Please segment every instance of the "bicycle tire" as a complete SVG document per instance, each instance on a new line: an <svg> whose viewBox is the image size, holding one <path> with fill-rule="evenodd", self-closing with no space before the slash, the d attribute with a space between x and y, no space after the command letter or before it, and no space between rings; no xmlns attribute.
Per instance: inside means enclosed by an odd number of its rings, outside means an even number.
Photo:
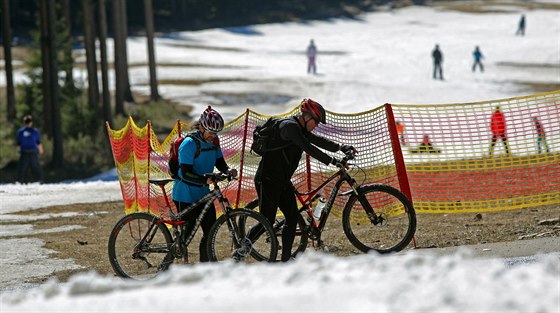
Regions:
<svg viewBox="0 0 560 313"><path fill-rule="evenodd" d="M304 218L301 214L298 214L297 222L296 227L296 233L292 250L291 257L294 258L299 254L306 250L308 244L309 234L308 230L308 226ZM285 221L284 217L276 219L273 226L279 245L281 251L282 233L284 227ZM255 199L247 204L246 208L252 210L257 210L259 203L259 199ZM281 253L279 253L278 257L281 258Z"/></svg>
<svg viewBox="0 0 560 313"><path fill-rule="evenodd" d="M137 280L145 280L150 279L158 275L162 271L167 270L169 266L174 260L174 255L168 251L173 242L172 237L167 227L164 223L158 223L159 217L148 213L141 212L137 212L125 216L118 221L111 232L108 242L108 253L110 264L117 275L124 278L129 278Z"/></svg>
<svg viewBox="0 0 560 313"><path fill-rule="evenodd" d="M366 253L372 250L382 253L398 252L405 248L411 241L416 231L416 215L412 204L408 198L400 191L390 186L378 184L360 186L358 195L352 195L348 200L343 211L342 221L345 234L351 243L359 250ZM384 222L376 225L369 219L359 200L364 195L376 214L381 216L385 219Z"/></svg>
<svg viewBox="0 0 560 313"><path fill-rule="evenodd" d="M270 224L264 216L257 212L246 209L230 209L229 213L226 213L219 217L210 230L208 235L207 248L210 261L223 261L229 259L233 259L237 261L249 263L264 261L275 262L278 254L278 243L273 230ZM256 225L264 226L264 232L256 238L253 238L244 230Z"/></svg>

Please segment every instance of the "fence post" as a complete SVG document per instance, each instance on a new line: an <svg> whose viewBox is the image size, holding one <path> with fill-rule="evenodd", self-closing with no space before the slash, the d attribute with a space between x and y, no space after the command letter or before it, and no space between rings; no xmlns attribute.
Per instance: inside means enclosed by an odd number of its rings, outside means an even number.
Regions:
<svg viewBox="0 0 560 313"><path fill-rule="evenodd" d="M148 207L148 211L150 214L152 210L151 207L151 185L149 182L151 170L151 153L152 149L151 140L151 121L147 119L147 137L148 141L147 162L147 179L148 177L147 186Z"/></svg>
<svg viewBox="0 0 560 313"><path fill-rule="evenodd" d="M413 202L412 196L409 183L403 156L398 136L396 129L396 125L392 108L391 104L387 103L384 105L387 117L388 128L390 136L398 179L400 188L403 193Z"/></svg>
<svg viewBox="0 0 560 313"><path fill-rule="evenodd" d="M243 136L241 155L239 174L238 184L238 188L236 196L235 207L237 210L239 203L241 190L243 178L243 172L245 156L248 127L249 110L247 107L246 112L245 121Z"/></svg>
<svg viewBox="0 0 560 313"><path fill-rule="evenodd" d="M306 170L307 186L308 192L311 191L311 169L310 158L309 154L306 153Z"/></svg>
<svg viewBox="0 0 560 313"><path fill-rule="evenodd" d="M399 185L401 190L409 199L413 205L413 201L405 165L403 157L398 134L396 129L396 125L392 108L391 104L387 103L384 106L386 111L388 126L393 152ZM413 245L415 248L417 247L416 238L417 237L413 236Z"/></svg>
<svg viewBox="0 0 560 313"><path fill-rule="evenodd" d="M139 203L138 198L139 200L138 187L138 180L136 172L137 165L136 148L134 144L135 140L132 139L132 136L136 136L135 131L134 132L135 125L131 116L129 114L128 124L129 122L130 128L130 134L128 138L129 144L131 144L132 145L133 173L134 188L135 194L135 211L139 211Z"/></svg>
<svg viewBox="0 0 560 313"><path fill-rule="evenodd" d="M116 169L117 171L117 175L122 196L126 213L127 210L126 203L126 195L124 191L124 187L122 182L121 177L119 174L119 164L116 157L117 154L115 150L110 124L107 120L106 125L107 133L109 137L111 148L111 150L115 164ZM123 128L127 126L125 124L125 126Z"/></svg>

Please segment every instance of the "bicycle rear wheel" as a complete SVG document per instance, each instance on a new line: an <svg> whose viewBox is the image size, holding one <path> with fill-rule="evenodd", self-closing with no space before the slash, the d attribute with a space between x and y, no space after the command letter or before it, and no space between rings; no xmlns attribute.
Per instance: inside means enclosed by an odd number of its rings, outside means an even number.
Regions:
<svg viewBox="0 0 560 313"><path fill-rule="evenodd" d="M229 213L225 213L217 219L209 232L207 246L210 261L221 261L234 258L234 260L243 262L252 263L260 261L265 261L272 262L276 261L278 250L278 244L273 230L266 218L259 213L245 209L230 209ZM259 236L253 236L247 230L255 227L261 227L263 230Z"/></svg>
<svg viewBox="0 0 560 313"><path fill-rule="evenodd" d="M300 213L297 220L295 238L292 246L291 257L295 258L297 254L301 253L306 250L308 243L308 239L309 235L308 230L308 226L305 221L303 216ZM281 251L282 236L283 228L284 230L285 220L283 216L276 218L273 227L275 233L279 244L279 248ZM255 199L247 204L246 208L252 210L256 211L256 210L260 211L259 204L259 199ZM278 257L280 261L281 254L279 252Z"/></svg>
<svg viewBox="0 0 560 313"><path fill-rule="evenodd" d="M398 190L390 186L384 185L367 185L359 188L359 195L352 195L346 204L343 213L342 220L344 232L351 243L362 252L366 252L374 250L380 253L387 253L400 251L406 247L411 241L414 235L416 228L416 215L412 204L408 198ZM367 211L369 208L373 209L373 213L380 218L375 224L372 217Z"/></svg>
<svg viewBox="0 0 560 313"><path fill-rule="evenodd" d="M117 275L124 278L130 278L138 280L145 280L153 278L161 271L166 270L173 261L174 257L169 251L172 241L171 235L165 224L158 222L161 218L147 213L140 212L127 215L120 219L114 227L110 235L108 243L108 253L110 263Z"/></svg>

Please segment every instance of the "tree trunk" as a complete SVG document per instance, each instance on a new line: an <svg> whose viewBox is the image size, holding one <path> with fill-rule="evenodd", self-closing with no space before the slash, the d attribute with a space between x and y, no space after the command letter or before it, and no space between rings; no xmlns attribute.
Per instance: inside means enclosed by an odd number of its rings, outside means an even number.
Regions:
<svg viewBox="0 0 560 313"><path fill-rule="evenodd" d="M41 52L42 74L43 105L44 132L48 137L52 137L53 134L52 129L52 98L50 85L50 58L48 24L48 4L49 0L40 0L39 4L40 14L40 38Z"/></svg>
<svg viewBox="0 0 560 313"><path fill-rule="evenodd" d="M54 1L42 0L49 3L47 5L47 26L48 40L49 60L49 85L51 92L51 98L52 111L51 109L52 123L53 153L51 165L55 168L59 168L63 166L64 162L63 145L63 139L61 117L59 98L58 71L56 47L56 18L55 5Z"/></svg>
<svg viewBox="0 0 560 313"><path fill-rule="evenodd" d="M151 99L156 102L159 98L157 82L156 69L155 52L154 47L154 34L153 13L152 0L144 0L146 31L148 54L150 80Z"/></svg>
<svg viewBox="0 0 560 313"><path fill-rule="evenodd" d="M120 39L122 43L122 48L121 52L123 61L121 65L123 74L123 80L125 88L124 93L124 100L128 102L134 103L135 101L131 92L131 88L130 83L128 69L127 44L127 35L128 31L127 12L126 0L121 0L120 3L120 21L122 30Z"/></svg>
<svg viewBox="0 0 560 313"><path fill-rule="evenodd" d="M96 48L95 45L95 33L94 31L95 27L92 15L92 5L91 0L82 0L82 4L84 20L84 42L86 53L86 59L88 78L88 104L91 110L95 112L95 116L99 116L99 90L97 74ZM91 133L96 133L93 129Z"/></svg>
<svg viewBox="0 0 560 313"><path fill-rule="evenodd" d="M65 34L64 42L65 40L64 47L65 71L65 82L66 86L71 86L74 90L73 68L72 45L71 21L70 14L70 0L63 0L61 1L63 16L64 14Z"/></svg>
<svg viewBox="0 0 560 313"><path fill-rule="evenodd" d="M7 108L7 116L8 120L14 121L16 117L15 94L14 95L13 73L12 61L11 48L11 34L9 0L2 0L2 16L3 24L2 22L3 32L3 43L5 59L6 84Z"/></svg>
<svg viewBox="0 0 560 313"><path fill-rule="evenodd" d="M121 51L123 50L122 41L120 40L122 32L122 25L120 22L121 16L120 12L121 8L120 2L123 0L112 0L112 32L114 44L114 61L115 83L115 114L125 116L124 103L124 97L126 80L123 75L122 66L123 61Z"/></svg>
<svg viewBox="0 0 560 313"><path fill-rule="evenodd" d="M106 15L105 0L99 0L98 5L98 28L99 44L101 69L102 87L102 105L103 119L111 124L112 122L111 104L110 95L108 73L107 48L106 45L107 34Z"/></svg>

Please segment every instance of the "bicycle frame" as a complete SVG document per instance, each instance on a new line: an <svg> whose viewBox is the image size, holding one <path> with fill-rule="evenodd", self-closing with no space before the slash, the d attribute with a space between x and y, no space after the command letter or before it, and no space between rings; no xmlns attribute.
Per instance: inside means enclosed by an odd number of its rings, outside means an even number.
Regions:
<svg viewBox="0 0 560 313"><path fill-rule="evenodd" d="M228 199L224 197L216 181L214 183L214 189L212 190L206 195L177 214L174 213L166 193L165 184L158 184L162 190L165 201L166 207L169 211L170 219L166 219L162 218L157 220L156 222L162 224L172 225L176 236L175 241L184 235L179 229L178 226L185 224L183 217L201 204L206 203L202 211L195 220L195 226L187 238L182 238L181 245L188 246L194 237L201 224L202 220L215 200L217 199L224 214L227 214L229 205Z"/></svg>
<svg viewBox="0 0 560 313"><path fill-rule="evenodd" d="M332 175L318 187L308 192L301 192L294 188L295 195L302 205L302 206L299 210L300 212L305 210L310 218L312 228L317 229L320 233L324 229L327 220L335 200L336 196L345 196L351 193L358 194L356 182L352 177L350 177L345 167L341 167L337 172ZM335 185L329 196L324 209L321 214L318 226L313 216L312 208L310 206L317 198L321 196L320 192L327 184L336 179ZM338 193L344 181L353 189L342 193Z"/></svg>

